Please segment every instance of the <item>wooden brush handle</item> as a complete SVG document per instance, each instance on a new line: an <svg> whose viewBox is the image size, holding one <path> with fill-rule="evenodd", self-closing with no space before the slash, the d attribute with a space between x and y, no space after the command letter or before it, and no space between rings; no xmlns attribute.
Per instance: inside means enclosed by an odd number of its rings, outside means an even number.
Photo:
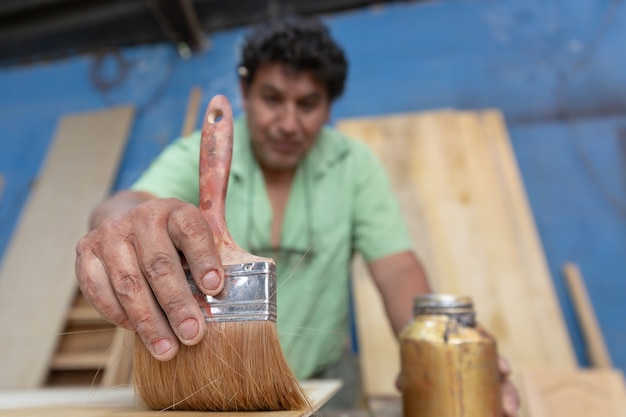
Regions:
<svg viewBox="0 0 626 417"><path fill-rule="evenodd" d="M225 205L233 148L233 120L232 111L228 100L225 96L217 95L210 102L205 113L202 130L199 169L199 206L204 217L212 228L214 238L224 265L240 264L249 262L268 261L268 259L257 257L241 249L233 240L227 228L225 217Z"/></svg>

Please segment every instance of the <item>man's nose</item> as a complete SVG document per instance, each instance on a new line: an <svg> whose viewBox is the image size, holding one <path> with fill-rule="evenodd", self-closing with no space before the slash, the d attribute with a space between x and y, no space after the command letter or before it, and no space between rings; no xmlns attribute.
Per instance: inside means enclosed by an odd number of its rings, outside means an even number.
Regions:
<svg viewBox="0 0 626 417"><path fill-rule="evenodd" d="M284 134L291 135L296 133L299 124L297 110L295 105L291 104L287 104L284 109L280 118L279 127Z"/></svg>

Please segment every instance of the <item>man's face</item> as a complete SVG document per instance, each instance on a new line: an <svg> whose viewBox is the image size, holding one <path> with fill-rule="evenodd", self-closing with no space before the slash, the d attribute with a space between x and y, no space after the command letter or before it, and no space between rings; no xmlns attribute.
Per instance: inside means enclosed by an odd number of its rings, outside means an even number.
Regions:
<svg viewBox="0 0 626 417"><path fill-rule="evenodd" d="M262 169L275 171L294 170L299 162L314 143L319 131L328 120L330 105L325 85L315 80L312 74L307 71L297 72L291 68L280 63L272 63L259 66L252 82L249 86L242 85L244 104L254 152Z"/></svg>

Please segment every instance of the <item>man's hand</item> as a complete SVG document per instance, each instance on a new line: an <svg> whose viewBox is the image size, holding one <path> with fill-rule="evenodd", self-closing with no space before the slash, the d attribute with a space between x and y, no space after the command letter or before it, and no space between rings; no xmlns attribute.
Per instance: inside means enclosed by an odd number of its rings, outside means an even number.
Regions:
<svg viewBox="0 0 626 417"><path fill-rule="evenodd" d="M519 415L520 399L518 391L510 379L511 372L511 368L507 360L503 357L499 356L498 364L499 366L501 381L502 404L505 417L516 417Z"/></svg>
<svg viewBox="0 0 626 417"><path fill-rule="evenodd" d="M104 318L126 329L135 330L156 359L169 360L177 353L180 342L189 346L198 343L204 335L205 323L203 316L188 286L183 268L183 259L187 264L199 288L208 295L217 295L223 286L223 270L210 227L197 207L176 199L146 199L128 207L129 196L137 199L137 193L125 192L107 202L107 215L92 222L93 229L77 243L75 268L80 289L85 297Z"/></svg>

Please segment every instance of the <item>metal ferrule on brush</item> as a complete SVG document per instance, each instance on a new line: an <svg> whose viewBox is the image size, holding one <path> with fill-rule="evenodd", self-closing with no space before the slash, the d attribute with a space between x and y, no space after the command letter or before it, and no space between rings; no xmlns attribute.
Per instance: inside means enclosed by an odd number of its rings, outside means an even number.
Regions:
<svg viewBox="0 0 626 417"><path fill-rule="evenodd" d="M224 266L224 288L217 296L204 295L198 288L190 273L186 270L187 280L192 292L203 312L206 322L265 321L276 321L276 274L275 265L270 262L263 261Z"/></svg>

